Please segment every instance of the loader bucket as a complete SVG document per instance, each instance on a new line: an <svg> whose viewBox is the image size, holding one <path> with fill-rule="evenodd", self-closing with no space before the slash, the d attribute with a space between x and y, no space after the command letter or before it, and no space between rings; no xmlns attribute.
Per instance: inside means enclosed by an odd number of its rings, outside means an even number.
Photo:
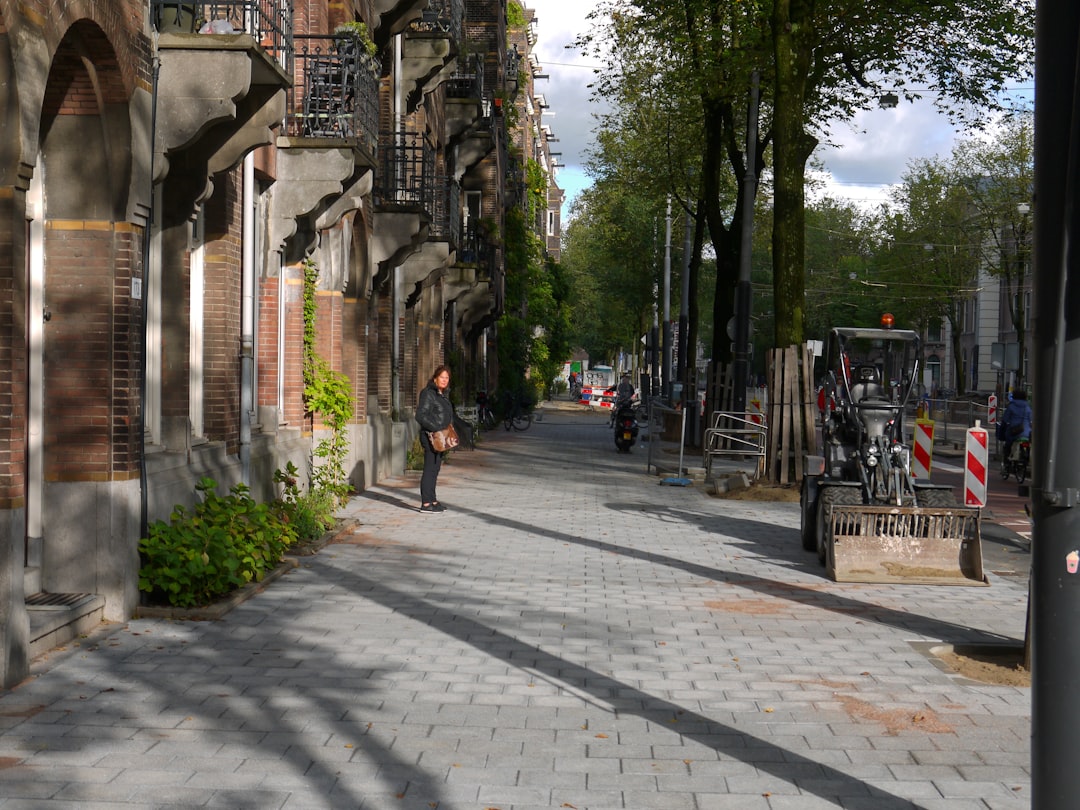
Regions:
<svg viewBox="0 0 1080 810"><path fill-rule="evenodd" d="M989 585L983 571L979 510L962 507L937 508L848 505L833 505L827 526L826 551L826 566L829 577L839 582L892 583L947 585Z"/></svg>

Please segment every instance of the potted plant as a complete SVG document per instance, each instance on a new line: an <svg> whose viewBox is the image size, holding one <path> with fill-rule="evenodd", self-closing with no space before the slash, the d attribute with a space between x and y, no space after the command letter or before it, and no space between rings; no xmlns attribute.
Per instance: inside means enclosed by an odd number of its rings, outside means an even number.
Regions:
<svg viewBox="0 0 1080 810"><path fill-rule="evenodd" d="M337 50L341 53L348 53L354 48L359 47L360 51L370 57L374 57L377 51L377 47L370 35L366 23L359 21L350 21L338 25L333 32Z"/></svg>

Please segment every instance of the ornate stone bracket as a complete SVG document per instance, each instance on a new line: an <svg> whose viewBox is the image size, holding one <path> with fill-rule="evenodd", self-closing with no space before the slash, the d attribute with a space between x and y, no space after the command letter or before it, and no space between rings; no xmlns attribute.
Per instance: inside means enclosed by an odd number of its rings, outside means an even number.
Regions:
<svg viewBox="0 0 1080 810"><path fill-rule="evenodd" d="M162 34L159 39L161 70L158 85L158 115L155 149L155 182L162 180L169 172L171 154L184 152L204 158L211 172L233 167L251 149L272 142L272 131L284 116L286 91L291 79L278 64L266 56L247 34L207 37Z"/></svg>
<svg viewBox="0 0 1080 810"><path fill-rule="evenodd" d="M403 32L414 22L419 20L428 4L428 0L374 0L374 22L370 26L372 35L378 45L385 46L395 34Z"/></svg>
<svg viewBox="0 0 1080 810"><path fill-rule="evenodd" d="M269 247L273 250L284 250L287 242L299 232L298 222L300 218L315 214L305 233L313 234L322 215L341 201L341 196L346 187L353 190L355 182L362 184L356 188L363 190L364 178L355 178L356 164L352 148L343 145L339 148L300 149L288 148L280 149L277 156L278 178L268 192L270 224ZM354 201L351 196L342 206L352 205ZM365 170L364 175L369 176L370 172ZM370 190L370 179L367 184Z"/></svg>
<svg viewBox="0 0 1080 810"><path fill-rule="evenodd" d="M406 288L427 281L433 272L440 270L446 267L451 252L448 243L427 241L423 243L417 251L413 253L401 263L403 274L403 283Z"/></svg>
<svg viewBox="0 0 1080 810"><path fill-rule="evenodd" d="M372 234L369 244L371 253L370 267L377 268L370 282L373 288L379 288L390 276L391 270L402 263L406 258L426 243L429 229L429 218L416 211L375 211ZM368 289L367 284L363 282L358 293L365 296Z"/></svg>
<svg viewBox="0 0 1080 810"><path fill-rule="evenodd" d="M424 95L452 76L455 70L457 49L451 38L443 36L406 36L403 40L402 67L402 79L405 87L410 88L407 92L407 107L410 112L416 109Z"/></svg>

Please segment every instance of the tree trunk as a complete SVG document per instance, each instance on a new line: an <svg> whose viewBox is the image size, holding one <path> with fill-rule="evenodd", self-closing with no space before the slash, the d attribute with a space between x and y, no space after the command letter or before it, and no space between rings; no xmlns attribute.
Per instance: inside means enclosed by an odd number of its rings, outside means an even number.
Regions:
<svg viewBox="0 0 1080 810"><path fill-rule="evenodd" d="M805 4L788 0L774 0L772 22L775 60L773 137L774 177L773 271L775 319L775 346L780 347L803 344L805 305L805 166L818 140L804 131L805 88L811 54L809 49L811 20Z"/></svg>
<svg viewBox="0 0 1080 810"><path fill-rule="evenodd" d="M727 124L722 104L704 103L705 131L715 135L706 139L703 158L702 194L704 215L716 254L716 274L713 310L713 328L712 361L728 363L731 359L731 340L727 335L727 324L734 315L734 291L738 279L739 255L739 238L741 223L741 206L737 205L729 227L724 224L725 209L720 205L721 165L725 155L723 133Z"/></svg>

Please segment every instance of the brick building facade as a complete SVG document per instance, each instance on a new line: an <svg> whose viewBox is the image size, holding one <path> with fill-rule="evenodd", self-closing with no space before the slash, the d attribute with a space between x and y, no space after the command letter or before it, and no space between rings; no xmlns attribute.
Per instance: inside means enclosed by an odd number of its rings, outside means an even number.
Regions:
<svg viewBox="0 0 1080 810"><path fill-rule="evenodd" d="M352 384L356 415L348 429L350 482L359 490L404 468L405 449L417 429L410 412L434 365L453 359L463 397L495 379L490 359L502 301L501 221L508 204L509 135L498 99L508 99L505 6L498 0L445 0L392 2L253 0L195 3L172 0L0 1L0 104L9 123L0 133L0 452L0 685L9 686L27 675L30 657L100 618L124 621L137 608L138 541L147 524L194 500L196 481L210 475L222 491L243 481L260 500L276 496L273 472L291 462L306 470L323 425L303 406L304 262L318 268L315 322L317 351ZM343 21L366 22L376 56L359 55L330 34ZM36 608L42 596L62 597L67 609L45 615Z"/></svg>

